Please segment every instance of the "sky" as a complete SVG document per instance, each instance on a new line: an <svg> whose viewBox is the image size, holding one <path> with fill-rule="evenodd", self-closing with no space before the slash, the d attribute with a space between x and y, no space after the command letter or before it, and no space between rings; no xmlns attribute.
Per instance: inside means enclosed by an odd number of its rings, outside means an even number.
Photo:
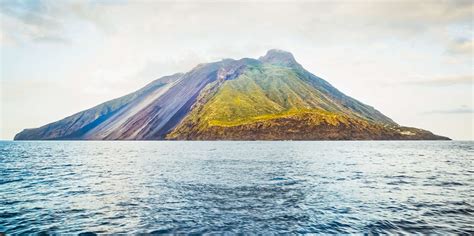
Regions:
<svg viewBox="0 0 474 236"><path fill-rule="evenodd" d="M401 125L421 128L458 140L474 140L474 65L474 7L472 1L440 0L408 1L199 1L177 1L173 2L137 0L131 1L123 0L82 1L0 0L0 139L11 139L23 129L38 127L131 92L160 77L178 72L186 72L198 64L229 58L239 59L245 57L257 58L273 48L289 51L307 70L324 79L346 94L374 107Z"/></svg>

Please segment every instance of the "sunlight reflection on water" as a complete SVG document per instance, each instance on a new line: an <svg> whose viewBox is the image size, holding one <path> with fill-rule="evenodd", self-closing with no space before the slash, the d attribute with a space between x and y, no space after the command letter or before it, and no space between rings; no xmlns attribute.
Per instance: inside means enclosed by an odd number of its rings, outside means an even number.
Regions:
<svg viewBox="0 0 474 236"><path fill-rule="evenodd" d="M346 142L151 142L81 142L15 142L1 141L0 149L0 230L9 233L51 232L62 233L96 232L101 233L194 232L239 232L354 233L358 232L389 233L473 233L473 164L474 142Z"/></svg>

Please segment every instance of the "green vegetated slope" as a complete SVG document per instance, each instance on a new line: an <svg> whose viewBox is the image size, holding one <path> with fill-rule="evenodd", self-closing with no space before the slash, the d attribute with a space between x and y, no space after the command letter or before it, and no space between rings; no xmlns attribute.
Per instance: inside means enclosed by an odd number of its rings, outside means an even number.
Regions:
<svg viewBox="0 0 474 236"><path fill-rule="evenodd" d="M294 114L300 111L316 109L316 108L334 112L339 110L336 104L331 103L324 95L299 79L293 70L283 67L268 65L249 68L246 72L234 80L226 81L218 92L204 107L201 114L203 121L207 121L211 125L230 126L244 124L258 120L263 120L270 119L282 116L286 114Z"/></svg>
<svg viewBox="0 0 474 236"><path fill-rule="evenodd" d="M358 118L351 111L332 101L322 92L300 78L296 70L288 67L268 64L249 67L237 79L225 81L215 93L204 93L203 96L210 96L204 103L197 103L185 120L167 137L173 139L271 139L281 137L288 137L287 132L294 132L304 140L305 132L302 128L318 125L325 126L346 126L352 123L359 125L368 126L367 122ZM304 125L300 128L296 122L304 120ZM252 128L252 124L259 124L261 128L256 127ZM263 127L269 130L260 134ZM272 124L277 130L272 131ZM297 130L292 130L290 126L293 126ZM274 134L263 134L269 132Z"/></svg>
<svg viewBox="0 0 474 236"><path fill-rule="evenodd" d="M212 140L279 140L284 139L299 140L378 139L426 139L437 138L431 133L427 131L399 126L391 120L375 110L344 95L338 99L307 80L300 68L263 63L263 64L249 67L235 79L225 81L221 84L211 84L202 92L200 97L184 120L165 138L170 139Z"/></svg>

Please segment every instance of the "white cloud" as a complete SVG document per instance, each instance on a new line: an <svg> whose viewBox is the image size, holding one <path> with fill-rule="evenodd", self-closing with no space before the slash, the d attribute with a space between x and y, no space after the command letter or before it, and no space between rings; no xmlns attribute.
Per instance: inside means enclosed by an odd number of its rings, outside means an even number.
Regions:
<svg viewBox="0 0 474 236"><path fill-rule="evenodd" d="M473 6L471 1L405 1L387 2L341 1L337 2L309 1L286 2L282 1L229 1L225 2L207 1L186 1L174 2L152 1L109 2L99 1L50 1L37 1L38 5L26 5L16 1L10 1L0 7L1 21L0 44L1 50L3 95L2 99L4 124L13 130L2 134L2 138L9 138L21 128L46 123L137 89L156 78L177 72L185 72L197 64L226 58L259 57L271 48L279 48L291 51L306 68L328 80L340 89L398 119L401 104L412 98L408 93L406 100L394 102L387 94L406 93L394 87L384 88L377 92L370 80L391 84L404 82L414 74L421 78L435 78L458 74L467 76L472 75L472 23ZM16 107L35 106L37 117L28 117ZM467 99L464 94L454 94L450 102L454 105ZM418 108L411 113L416 114L420 112ZM446 61L456 61L449 65Z"/></svg>
<svg viewBox="0 0 474 236"><path fill-rule="evenodd" d="M474 83L474 75L465 75L461 76L452 76L438 77L430 79L426 79L407 81L403 83L405 84L411 85L428 86L441 86L462 85L471 85L471 87Z"/></svg>
<svg viewBox="0 0 474 236"><path fill-rule="evenodd" d="M422 113L425 114L472 114L474 113L474 109L470 108L457 108L459 109L455 109L437 110L429 111Z"/></svg>

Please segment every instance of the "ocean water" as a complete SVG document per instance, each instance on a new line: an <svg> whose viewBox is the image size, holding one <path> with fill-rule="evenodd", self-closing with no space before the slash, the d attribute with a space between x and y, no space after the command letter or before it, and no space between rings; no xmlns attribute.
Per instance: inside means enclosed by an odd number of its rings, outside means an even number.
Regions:
<svg viewBox="0 0 474 236"><path fill-rule="evenodd" d="M263 233L438 233L474 234L474 142L442 141L382 141L354 142L350 141L298 142L294 141L266 142L238 142L124 141L110 142L80 141L21 142L1 141L0 146L0 231L8 234L25 233L80 233L84 232L105 233L221 233L226 232Z"/></svg>

